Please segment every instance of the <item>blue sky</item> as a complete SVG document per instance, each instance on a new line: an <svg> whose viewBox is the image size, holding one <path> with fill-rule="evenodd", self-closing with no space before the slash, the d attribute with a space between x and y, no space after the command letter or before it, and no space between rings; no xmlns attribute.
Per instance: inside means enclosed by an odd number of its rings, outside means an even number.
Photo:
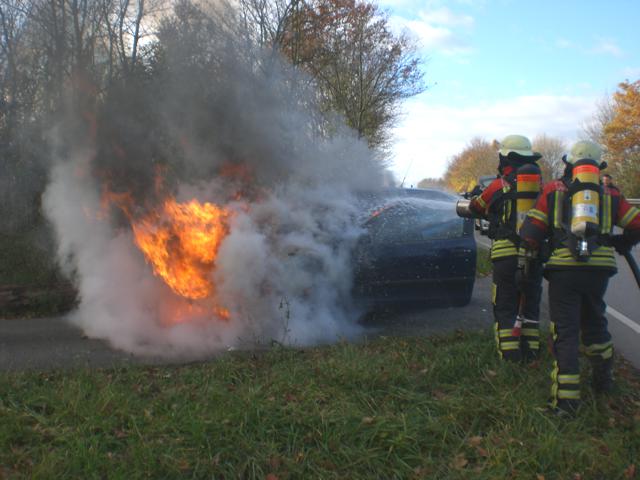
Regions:
<svg viewBox="0 0 640 480"><path fill-rule="evenodd" d="M391 168L400 180L408 172L405 184L414 184L424 177L439 177L445 172L447 161L476 136L491 140L515 133L533 137L543 133L562 138L569 142L576 140L584 123L589 120L602 100L616 91L619 82L640 79L640 0L556 0L520 1L512 0L378 0L379 5L390 13L390 22L395 29L406 31L416 39L425 62L425 76L429 88L426 92L404 103L404 115L395 132L394 159Z"/></svg>

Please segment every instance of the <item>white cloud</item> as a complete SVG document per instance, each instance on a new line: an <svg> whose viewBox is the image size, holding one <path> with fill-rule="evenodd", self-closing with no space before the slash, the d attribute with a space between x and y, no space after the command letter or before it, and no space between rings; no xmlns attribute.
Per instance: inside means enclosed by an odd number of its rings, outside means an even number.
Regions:
<svg viewBox="0 0 640 480"><path fill-rule="evenodd" d="M405 184L415 184L424 177L440 177L445 171L448 160L463 149L472 138L478 136L490 141L514 133L524 134L531 138L543 133L562 138L571 143L576 139L581 126L595 111L597 98L592 97L574 96L532 95L501 100L491 103L478 103L464 107L430 104L423 99L409 102L406 108L407 115L396 130L395 160L392 168L398 178L403 178L411 161L411 167Z"/></svg>
<svg viewBox="0 0 640 480"><path fill-rule="evenodd" d="M472 50L465 37L468 31L473 27L474 21L473 16L456 14L445 7L421 11L416 17L411 19L398 16L391 17L390 21L397 29L406 29L416 36L422 48L431 51L448 55L469 54Z"/></svg>
<svg viewBox="0 0 640 480"><path fill-rule="evenodd" d="M623 51L617 44L614 40L603 38L599 38L596 45L592 48L591 53L600 54L605 54L612 55L616 57L623 57Z"/></svg>
<svg viewBox="0 0 640 480"><path fill-rule="evenodd" d="M623 69L622 74L626 80L627 79L633 81L640 78L640 67L627 67Z"/></svg>
<svg viewBox="0 0 640 480"><path fill-rule="evenodd" d="M572 41L562 37L558 37L554 43L557 48L574 50L584 54L610 55L619 58L625 55L622 49L615 40L601 37L596 37L594 46L588 47L584 45L580 45Z"/></svg>
<svg viewBox="0 0 640 480"><path fill-rule="evenodd" d="M571 48L574 46L572 42L564 38L560 38L556 39L555 45L560 48Z"/></svg>
<svg viewBox="0 0 640 480"><path fill-rule="evenodd" d="M440 24L450 26L458 26L471 27L474 23L473 17L469 15L462 15L454 14L449 8L444 7L443 7L429 11L425 11L418 13L421 20L430 24Z"/></svg>

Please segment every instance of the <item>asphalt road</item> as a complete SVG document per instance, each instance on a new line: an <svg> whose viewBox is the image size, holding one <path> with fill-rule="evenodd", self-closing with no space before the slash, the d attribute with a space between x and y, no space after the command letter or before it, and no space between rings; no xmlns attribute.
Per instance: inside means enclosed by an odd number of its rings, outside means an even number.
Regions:
<svg viewBox="0 0 640 480"><path fill-rule="evenodd" d="M113 349L105 342L84 337L81 331L67 323L64 317L51 318L0 320L0 370L23 370L27 369L40 370L58 368L104 368L135 364L160 364L181 363L174 361L167 361L161 358L136 357L124 352ZM478 279L471 302L467 307L405 309L380 312L368 320L362 338L371 338L382 335L425 335L450 332L456 329L482 329L490 327L492 320L489 299L490 283L489 279Z"/></svg>
<svg viewBox="0 0 640 480"><path fill-rule="evenodd" d="M607 316L609 320L609 329L614 341L615 348L625 356L636 368L640 368L640 288L637 284L629 267L623 257L617 255L618 273L610 281L605 300L607 304ZM543 313L548 311L548 298L546 292L546 280L544 284L545 290L542 301ZM490 248L490 240L477 234L476 239L479 244ZM640 247L636 247L633 252L637 263L640 264Z"/></svg>

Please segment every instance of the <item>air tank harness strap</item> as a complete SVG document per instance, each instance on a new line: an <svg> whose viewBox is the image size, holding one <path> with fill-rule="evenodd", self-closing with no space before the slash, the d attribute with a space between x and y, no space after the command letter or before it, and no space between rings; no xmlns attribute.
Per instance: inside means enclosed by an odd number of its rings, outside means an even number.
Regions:
<svg viewBox="0 0 640 480"><path fill-rule="evenodd" d="M575 193L582 191L588 190L595 191L600 193L601 188L599 184L588 182L581 182L577 177L574 181L569 184L568 189L569 196L571 196Z"/></svg>

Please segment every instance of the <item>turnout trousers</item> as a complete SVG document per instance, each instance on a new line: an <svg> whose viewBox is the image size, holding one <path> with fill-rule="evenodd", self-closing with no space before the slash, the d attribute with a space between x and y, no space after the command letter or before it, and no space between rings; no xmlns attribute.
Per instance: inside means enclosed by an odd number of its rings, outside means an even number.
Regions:
<svg viewBox="0 0 640 480"><path fill-rule="evenodd" d="M529 280L524 292L520 292L515 283L515 276L518 265L518 256L510 256L493 260L493 285L492 298L494 317L494 325L497 348L500 357L509 361L531 360L537 358L540 348L538 323L523 323L520 337L513 337L512 332L518 313L522 294L523 306L523 314L526 319L537 322L539 318L539 308L542 289L542 265L538 262L532 261L530 265Z"/></svg>
<svg viewBox="0 0 640 480"><path fill-rule="evenodd" d="M549 282L549 302L553 351L555 358L551 375L552 384L551 391L551 406L567 410L573 410L578 406L580 398L580 381L579 360L580 342L584 352L593 365L593 385L595 389L608 390L611 382L611 368L613 361L613 347L608 329L608 323L605 314L606 305L603 299L611 272L593 269L566 270L548 270L545 275Z"/></svg>

